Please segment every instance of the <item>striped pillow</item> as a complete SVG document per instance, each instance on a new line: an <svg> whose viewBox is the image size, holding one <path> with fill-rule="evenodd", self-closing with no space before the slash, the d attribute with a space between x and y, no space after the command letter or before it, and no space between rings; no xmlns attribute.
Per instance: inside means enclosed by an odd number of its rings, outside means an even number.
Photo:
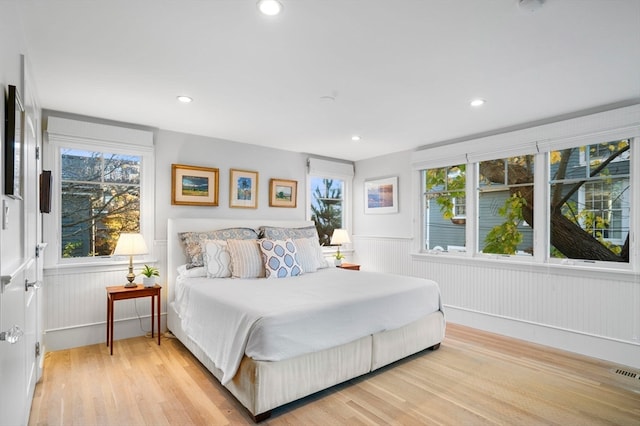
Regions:
<svg viewBox="0 0 640 426"><path fill-rule="evenodd" d="M227 246L230 253L232 266L232 276L238 278L261 278L265 277L265 268L262 260L261 253L257 240L232 240L227 240Z"/></svg>
<svg viewBox="0 0 640 426"><path fill-rule="evenodd" d="M202 232L183 232L178 234L184 248L187 261L187 269L204 266L203 251L203 247L201 243L204 240L252 239L257 240L258 236L255 230L248 228L225 228L227 229L214 230Z"/></svg>
<svg viewBox="0 0 640 426"><path fill-rule="evenodd" d="M279 278L294 277L302 274L302 269L296 258L296 246L292 239L282 240L271 240L265 239L260 241L259 246L262 253L262 258L265 266L266 278Z"/></svg>
<svg viewBox="0 0 640 426"><path fill-rule="evenodd" d="M203 257L207 278L222 278L231 277L231 258L227 246L227 242L222 240L202 240L203 251Z"/></svg>

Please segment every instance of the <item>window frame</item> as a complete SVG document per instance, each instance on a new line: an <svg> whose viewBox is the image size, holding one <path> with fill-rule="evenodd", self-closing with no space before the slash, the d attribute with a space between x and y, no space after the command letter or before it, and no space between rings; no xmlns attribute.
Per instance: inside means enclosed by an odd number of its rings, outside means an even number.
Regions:
<svg viewBox="0 0 640 426"><path fill-rule="evenodd" d="M411 156L415 197L414 207L420 218L424 218L423 194L425 185L423 175L425 169L444 167L463 163L467 164L466 207L466 246L476 248L465 253L464 261L505 262L515 265L530 265L534 268L545 267L608 271L612 273L627 273L640 271L640 247L634 243L640 230L640 185L631 186L631 217L629 223L630 250L628 263L551 258L549 254L550 213L548 207L550 172L548 157L552 151L619 140L628 139L632 150L640 151L640 123L637 118L640 113L640 104L595 114L463 141L450 145L442 145L413 152ZM477 249L477 191L471 183L476 181L476 177L470 174L477 170L479 162L496 158L506 158L528 153L534 155L534 204L543 207L534 210L534 220L536 226L533 237L534 256L530 257L488 254L480 256ZM413 256L417 259L436 255L454 258L452 254L426 251L422 220L417 220L414 226L415 239ZM636 153L630 156L630 183L640 177L640 154Z"/></svg>
<svg viewBox="0 0 640 426"><path fill-rule="evenodd" d="M97 134L104 133L103 137L94 138L91 132L86 132L86 136L79 135L73 126L68 127L68 134L65 134L66 127L60 126L64 130L45 133L45 140L43 162L43 167L51 170L53 178L53 183L51 187L51 213L43 216L43 235L49 247L45 252L44 268L70 267L88 265L105 265L118 264L129 259L123 259L117 256L98 256L63 258L61 244L62 233L61 228L61 207L62 183L59 177L61 173L61 151L67 148L98 152L139 156L141 158L140 171L140 232L143 236L149 248L150 254L135 258L134 263L150 262L153 258L153 248L155 221L155 193L154 189L155 175L155 158L153 144L152 133L148 131L151 143L142 144L137 139L141 131L134 129L121 128L113 126L95 125ZM114 128L121 136L122 141L114 140L108 128ZM91 129L93 123L82 123Z"/></svg>
<svg viewBox="0 0 640 426"><path fill-rule="evenodd" d="M354 172L354 165L350 162L342 162L310 157L307 161L306 190L307 201L305 206L306 212L306 220L311 221L312 212L311 207L311 202L313 198L311 183L313 178L326 179L338 179L344 182L343 194L342 219L342 229L346 229L349 236L352 237L352 216L353 196L352 196ZM336 250L336 246L322 246L323 252L327 255L334 253ZM347 252L351 251L351 244L346 247L342 246L341 251Z"/></svg>

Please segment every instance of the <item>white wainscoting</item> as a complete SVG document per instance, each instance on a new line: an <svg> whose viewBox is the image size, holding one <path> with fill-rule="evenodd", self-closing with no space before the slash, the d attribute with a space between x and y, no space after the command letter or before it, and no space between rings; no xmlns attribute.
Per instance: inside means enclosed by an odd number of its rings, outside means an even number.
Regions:
<svg viewBox="0 0 640 426"><path fill-rule="evenodd" d="M629 273L621 274L526 264L502 261L473 260L461 257L411 255L413 240L353 236L356 261L361 264L363 270L382 271L433 279L440 284L447 321L458 323L603 359L640 369L640 276Z"/></svg>
<svg viewBox="0 0 640 426"><path fill-rule="evenodd" d="M107 304L106 287L125 284L128 264L116 264L50 268L45 270L43 287L45 339L47 351L65 349L99 343L106 343L106 312ZM144 335L150 330L151 297L126 300L114 302L114 340ZM159 268L161 275L157 283L164 286L163 279L166 275L166 241L154 242L153 249L155 261L134 262L134 272L139 272L144 264L154 264ZM164 331L166 314L166 288L162 290L162 327ZM136 282L141 283L141 278L137 278Z"/></svg>

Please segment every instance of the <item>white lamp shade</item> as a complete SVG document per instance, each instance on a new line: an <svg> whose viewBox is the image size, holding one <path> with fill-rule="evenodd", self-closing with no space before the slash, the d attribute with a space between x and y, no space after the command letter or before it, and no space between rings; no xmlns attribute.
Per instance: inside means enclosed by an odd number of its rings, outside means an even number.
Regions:
<svg viewBox="0 0 640 426"><path fill-rule="evenodd" d="M117 243L113 255L126 255L130 256L148 254L148 250L144 239L142 235L138 233L121 233Z"/></svg>
<svg viewBox="0 0 640 426"><path fill-rule="evenodd" d="M331 239L331 244L334 245L340 245L344 244L349 243L351 242L349 236L346 229L335 229L333 232Z"/></svg>

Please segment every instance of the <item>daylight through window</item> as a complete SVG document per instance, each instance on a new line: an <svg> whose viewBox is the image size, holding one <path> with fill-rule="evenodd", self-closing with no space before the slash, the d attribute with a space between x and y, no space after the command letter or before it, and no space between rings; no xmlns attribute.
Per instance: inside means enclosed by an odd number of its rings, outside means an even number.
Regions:
<svg viewBox="0 0 640 426"><path fill-rule="evenodd" d="M121 232L140 232L140 180L141 156L127 155L77 149L61 148L60 153L61 172L60 176L61 188L61 254L63 258L110 256Z"/></svg>

